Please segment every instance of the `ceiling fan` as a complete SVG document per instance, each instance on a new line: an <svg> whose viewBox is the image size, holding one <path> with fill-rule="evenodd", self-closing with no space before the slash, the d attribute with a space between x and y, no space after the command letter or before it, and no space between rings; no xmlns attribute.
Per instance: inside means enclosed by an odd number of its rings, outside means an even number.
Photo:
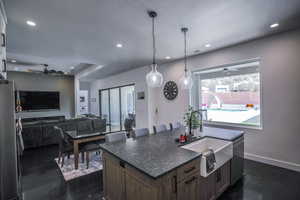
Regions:
<svg viewBox="0 0 300 200"><path fill-rule="evenodd" d="M22 71L25 71L33 73L39 73L55 75L63 75L66 73L64 72L59 70L49 69L49 65L47 64L43 64L30 62L26 62L18 61L17 66L18 64L18 68L19 67L26 69ZM15 64L17 63L12 63Z"/></svg>
<svg viewBox="0 0 300 200"><path fill-rule="evenodd" d="M59 75L64 75L65 73L65 72L58 70L51 69L47 68L50 66L47 64L43 64L44 69L43 69L42 73L46 74Z"/></svg>

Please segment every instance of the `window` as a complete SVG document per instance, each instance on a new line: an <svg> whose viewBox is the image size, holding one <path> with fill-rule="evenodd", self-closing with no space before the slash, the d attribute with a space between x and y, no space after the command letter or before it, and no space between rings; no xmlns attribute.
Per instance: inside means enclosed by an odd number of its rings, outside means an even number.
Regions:
<svg viewBox="0 0 300 200"><path fill-rule="evenodd" d="M259 67L259 61L233 65L195 72L196 82L198 87L196 92L198 93L196 103L198 104L199 108L207 110L204 118L208 121L226 124L256 127L261 127L261 87Z"/></svg>
<svg viewBox="0 0 300 200"><path fill-rule="evenodd" d="M107 131L111 132L115 132L125 130L124 126L124 122L126 118L135 118L135 100L134 85L126 85L128 86L123 86L105 89L99 91L100 107L100 115L101 117L106 119L107 123Z"/></svg>

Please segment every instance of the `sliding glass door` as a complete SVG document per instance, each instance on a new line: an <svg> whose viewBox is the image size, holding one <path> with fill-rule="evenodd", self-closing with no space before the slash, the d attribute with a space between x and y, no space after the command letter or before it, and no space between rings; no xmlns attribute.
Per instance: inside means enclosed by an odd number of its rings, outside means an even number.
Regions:
<svg viewBox="0 0 300 200"><path fill-rule="evenodd" d="M128 85L124 86L116 87L102 90L99 91L100 107L100 117L107 119L107 131L112 132L120 131L125 130L124 123L126 118L135 118L135 92L134 85Z"/></svg>
<svg viewBox="0 0 300 200"><path fill-rule="evenodd" d="M110 130L111 132L120 131L121 126L120 107L120 93L119 88L109 89L110 95L110 106L109 104L110 110Z"/></svg>
<svg viewBox="0 0 300 200"><path fill-rule="evenodd" d="M124 123L126 118L129 118L131 114L134 115L135 113L135 101L134 90L134 86L129 86L125 87L122 87L120 91L121 95L121 114L122 112L121 118L122 130L125 130Z"/></svg>
<svg viewBox="0 0 300 200"><path fill-rule="evenodd" d="M101 115L99 115L103 118L101 119L106 119L107 124L106 129L108 131L110 131L110 127L108 122L110 121L110 117L109 104L110 106L109 101L109 90L103 90L101 91L100 100L101 104L100 105Z"/></svg>

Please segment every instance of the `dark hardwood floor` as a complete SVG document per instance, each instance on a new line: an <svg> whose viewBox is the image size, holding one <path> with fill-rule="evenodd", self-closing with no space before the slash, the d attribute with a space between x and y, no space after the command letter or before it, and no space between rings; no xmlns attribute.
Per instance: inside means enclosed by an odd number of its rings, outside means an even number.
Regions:
<svg viewBox="0 0 300 200"><path fill-rule="evenodd" d="M51 146L37 149L33 149L25 151L22 160L22 173L23 177L22 180L23 194L24 200L86 200L84 199L90 200L101 199L102 195L101 193L102 189L102 173L95 173L66 182L65 181L54 159L58 155L57 152L58 146Z"/></svg>
<svg viewBox="0 0 300 200"><path fill-rule="evenodd" d="M67 182L65 182L54 160L57 155L57 146L51 146L49 147L34 149L25 151L22 160L23 176L22 183L24 200L88 200L101 199L102 193L102 174L99 172ZM219 199L222 200L300 200L300 173L276 167L263 164L248 160L245 160L245 177L234 186L227 190Z"/></svg>

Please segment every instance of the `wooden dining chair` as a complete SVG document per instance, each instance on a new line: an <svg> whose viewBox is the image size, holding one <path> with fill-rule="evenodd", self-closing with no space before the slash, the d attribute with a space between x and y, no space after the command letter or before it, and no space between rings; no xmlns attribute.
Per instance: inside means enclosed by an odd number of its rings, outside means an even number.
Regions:
<svg viewBox="0 0 300 200"><path fill-rule="evenodd" d="M153 130L154 134L156 134L167 131L167 126L165 124L161 124L163 125L153 126Z"/></svg>
<svg viewBox="0 0 300 200"><path fill-rule="evenodd" d="M88 170L89 166L90 158L90 153L92 152L101 152L100 148L100 145L96 143L86 143L88 144L84 144L84 146L82 148L86 155L85 154L86 158L86 167ZM102 157L101 153L100 154L100 158Z"/></svg>
<svg viewBox="0 0 300 200"><path fill-rule="evenodd" d="M59 135L59 146L58 161L59 165L61 162L61 167L65 166L64 165L64 160L66 155L68 159L72 153L73 155L74 150L73 148L73 144L70 142L62 129L63 128L57 127L59 126L54 126L54 128ZM80 147L79 151L81 152L82 158L82 162L84 162L84 153Z"/></svg>
<svg viewBox="0 0 300 200"><path fill-rule="evenodd" d="M73 151L73 146L67 138L66 138L62 129L56 126L54 126L54 128L57 132L59 135L59 146L58 163L62 162L61 163L61 167L65 166L64 165L64 160L65 156L69 156Z"/></svg>

